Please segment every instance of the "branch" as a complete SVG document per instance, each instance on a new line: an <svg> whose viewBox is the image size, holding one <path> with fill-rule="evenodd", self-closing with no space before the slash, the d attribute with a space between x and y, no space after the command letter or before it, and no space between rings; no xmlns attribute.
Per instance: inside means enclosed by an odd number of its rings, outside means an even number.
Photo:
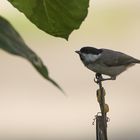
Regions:
<svg viewBox="0 0 140 140"><path fill-rule="evenodd" d="M103 79L101 74L96 74L96 79L97 79L96 83L99 85L99 89L97 91L97 99L99 103L101 112L101 114L98 113L96 116L96 140L108 140L107 135L107 123L108 119L107 117L107 113L109 110L109 108L107 104L105 104L105 91L103 87L102 86L102 79Z"/></svg>

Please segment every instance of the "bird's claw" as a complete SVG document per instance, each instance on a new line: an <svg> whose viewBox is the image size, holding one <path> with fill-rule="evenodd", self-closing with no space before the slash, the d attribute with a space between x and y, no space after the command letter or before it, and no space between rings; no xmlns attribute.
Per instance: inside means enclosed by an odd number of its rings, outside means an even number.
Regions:
<svg viewBox="0 0 140 140"><path fill-rule="evenodd" d="M97 73L96 74L94 80L95 83L99 84L99 82L104 81L104 79L101 74Z"/></svg>
<svg viewBox="0 0 140 140"><path fill-rule="evenodd" d="M95 78L94 77L94 82L98 84L100 82Z"/></svg>
<svg viewBox="0 0 140 140"><path fill-rule="evenodd" d="M115 80L116 78L117 77L104 78L103 78L101 74L97 73L96 74L94 80L94 82L98 84L103 81L111 80Z"/></svg>
<svg viewBox="0 0 140 140"><path fill-rule="evenodd" d="M104 79L100 73L96 73L94 80L94 82L98 84L103 81L112 80L116 80L116 77L105 78Z"/></svg>

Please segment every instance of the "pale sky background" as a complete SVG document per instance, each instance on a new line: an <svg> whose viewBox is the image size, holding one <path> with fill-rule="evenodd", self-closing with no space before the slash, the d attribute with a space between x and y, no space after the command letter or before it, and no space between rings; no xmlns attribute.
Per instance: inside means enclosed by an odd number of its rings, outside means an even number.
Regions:
<svg viewBox="0 0 140 140"><path fill-rule="evenodd" d="M74 51L84 46L93 46L99 48L108 48L124 52L140 59L140 0L99 0L91 0L90 5L89 12L87 17L81 26L79 30L74 31L71 35L68 42L63 39L53 37L41 31L29 21L27 19L24 15L14 8L10 3L5 0L0 0L0 14L11 22L11 23L22 36L25 41L42 59L49 69L51 77L59 83L68 95L68 98L64 97L60 91L47 81L43 79L27 61L21 58L10 55L1 50L0 53L0 67L1 65L0 75L0 139L10 140L14 139L53 140L95 140L95 126L92 125L93 119L97 112L99 112L99 106L96 99L96 91L98 87L94 82L94 73L85 68ZM108 115L110 121L108 124L108 136L110 140L140 140L140 65L137 65L119 76L116 81L108 81L103 84L107 94L106 97L106 102L110 108Z"/></svg>

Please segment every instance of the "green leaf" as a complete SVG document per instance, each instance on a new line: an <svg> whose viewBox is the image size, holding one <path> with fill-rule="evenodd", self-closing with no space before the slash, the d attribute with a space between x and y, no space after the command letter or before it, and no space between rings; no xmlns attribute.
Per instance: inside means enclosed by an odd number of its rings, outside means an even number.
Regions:
<svg viewBox="0 0 140 140"><path fill-rule="evenodd" d="M49 81L58 88L62 91L61 87L53 80L49 77L49 75L48 71L46 67L43 63L41 59L37 56L37 54L30 49L25 43L21 37L12 26L9 22L2 17L0 15L0 48L12 54L20 56L28 60L36 69L43 77Z"/></svg>
<svg viewBox="0 0 140 140"><path fill-rule="evenodd" d="M10 3L20 11L24 13L27 18L37 26L37 27L51 35L58 37L61 37L67 39L72 31L79 28L82 22L85 18L86 17L88 12L89 0L45 0L8 0Z"/></svg>

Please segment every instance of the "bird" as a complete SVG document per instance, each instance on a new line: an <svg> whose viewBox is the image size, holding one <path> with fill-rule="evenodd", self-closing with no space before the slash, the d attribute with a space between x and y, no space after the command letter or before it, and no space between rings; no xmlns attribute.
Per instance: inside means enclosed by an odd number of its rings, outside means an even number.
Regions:
<svg viewBox="0 0 140 140"><path fill-rule="evenodd" d="M110 77L108 78L102 78L101 81L110 80L116 80L116 77L129 68L133 66L138 63L139 65L140 61L140 60L133 57L124 53L117 51L112 50L110 49L106 49L104 48L98 49L94 47L86 46L87 47L83 47L79 50L74 52L77 52L75 53L79 54L81 60L86 67L92 71L96 73L96 78L99 75L106 75Z"/></svg>

